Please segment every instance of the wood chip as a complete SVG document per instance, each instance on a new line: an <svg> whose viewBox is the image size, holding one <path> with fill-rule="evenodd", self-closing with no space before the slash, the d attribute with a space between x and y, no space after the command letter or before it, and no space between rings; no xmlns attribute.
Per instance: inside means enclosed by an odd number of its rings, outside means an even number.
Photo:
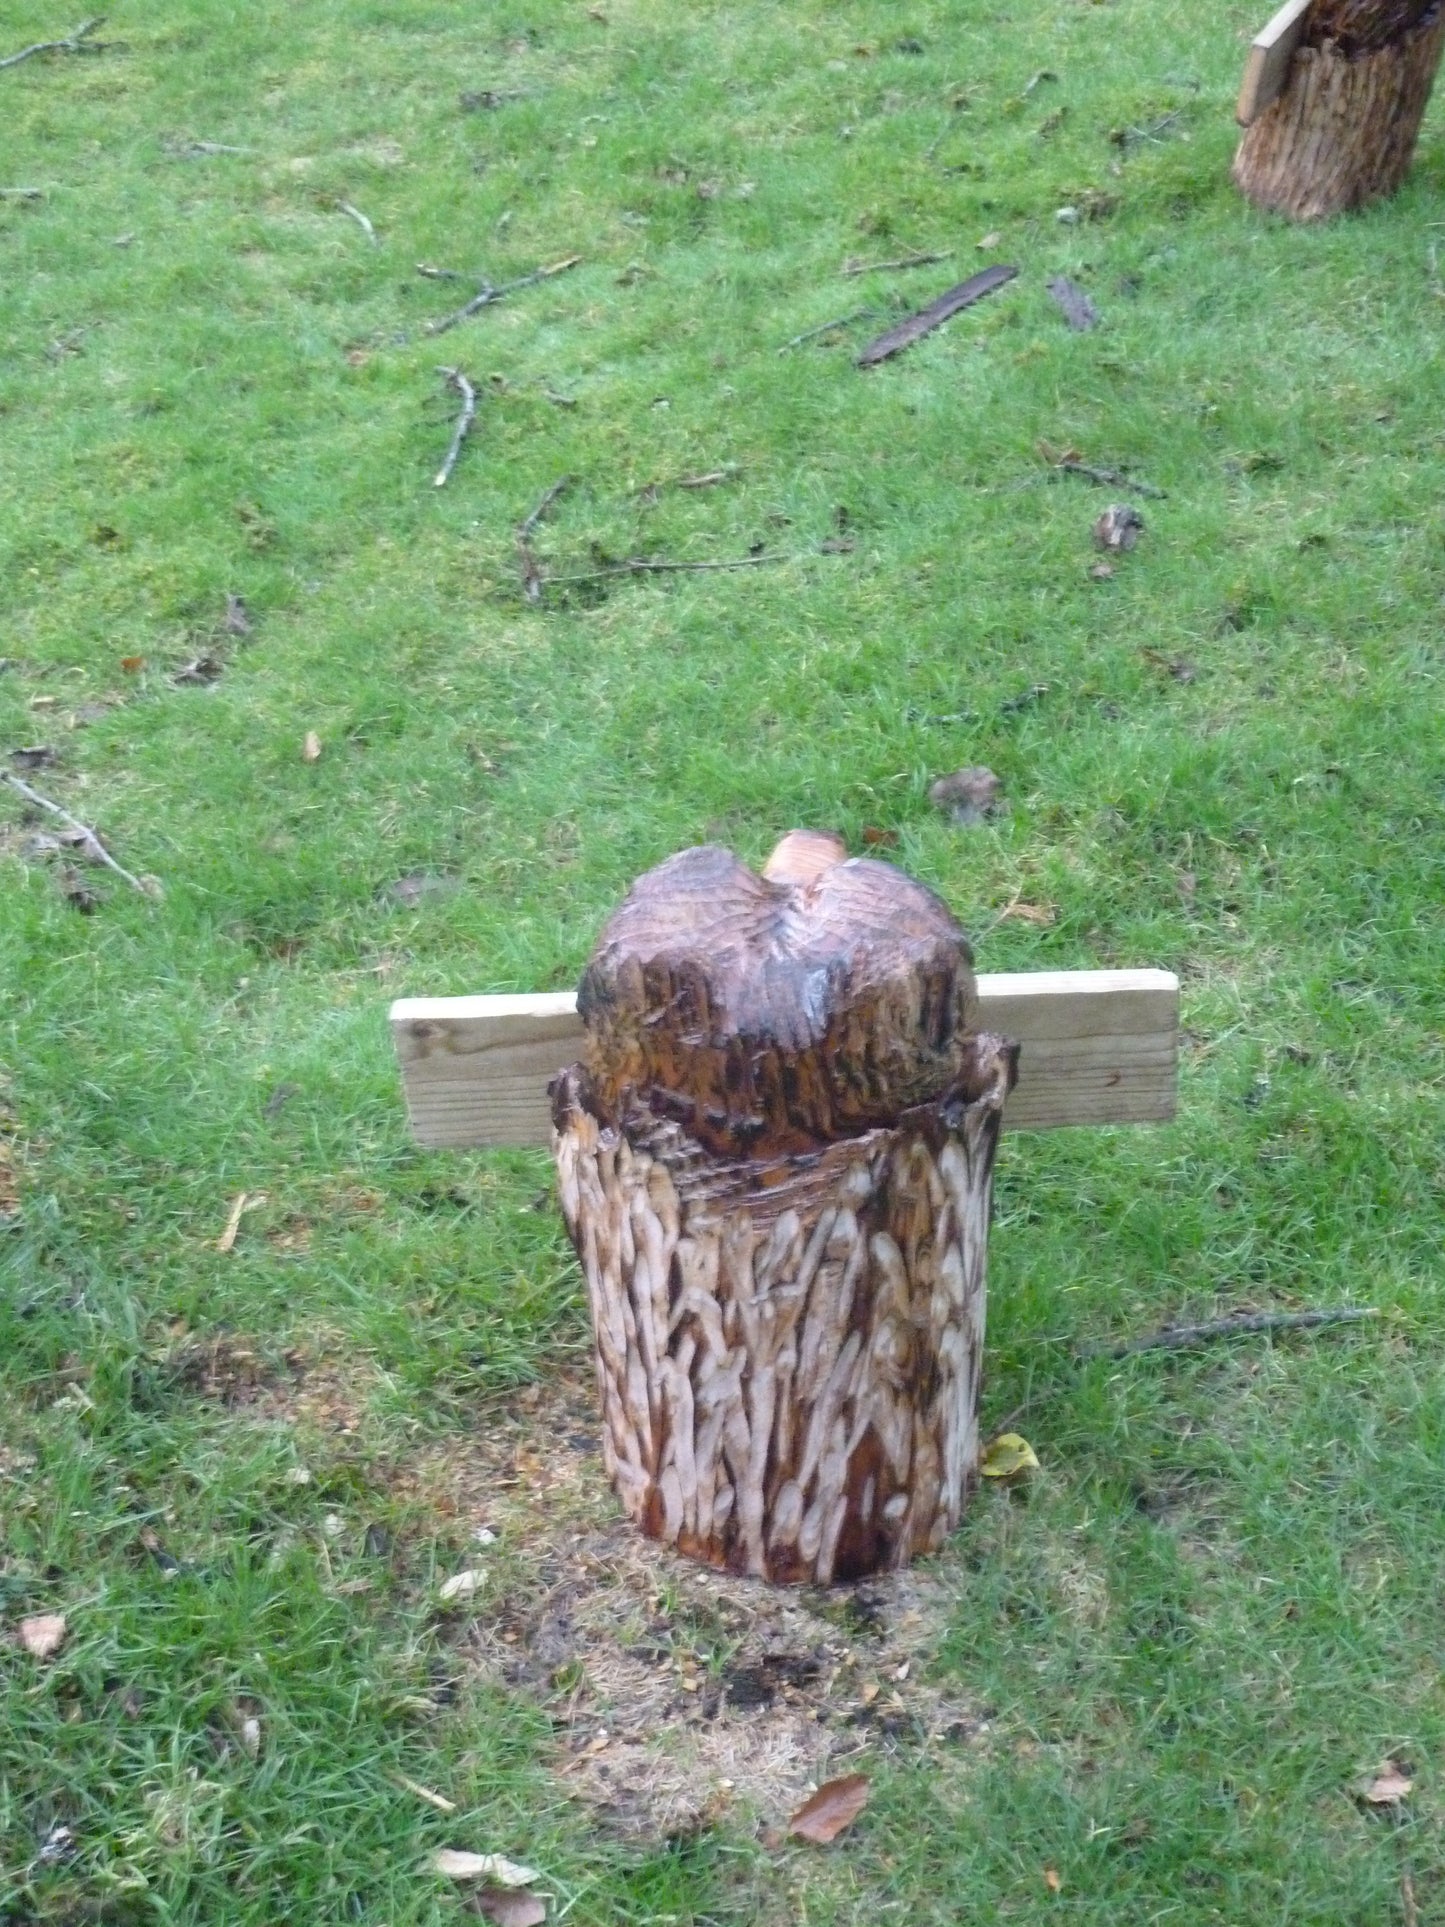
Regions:
<svg viewBox="0 0 1445 1927"><path fill-rule="evenodd" d="M397 1787L430 1805L442 1813L451 1814L458 1810L454 1801L399 1772L395 1772L388 1776Z"/></svg>
<svg viewBox="0 0 1445 1927"><path fill-rule="evenodd" d="M237 1195L233 1201L223 1232L217 1242L217 1249L221 1254L229 1253L234 1247L242 1217L247 1207L248 1195L244 1191Z"/></svg>
<svg viewBox="0 0 1445 1927"><path fill-rule="evenodd" d="M470 1569L458 1573L447 1579L439 1589L439 1597L445 1603L471 1600L485 1582L485 1572L479 1569Z"/></svg>
<svg viewBox="0 0 1445 1927"><path fill-rule="evenodd" d="M1012 265L994 264L951 288L932 303L878 337L864 349L857 359L859 368L872 367L911 346L962 310L1001 288L1017 276L1019 270Z"/></svg>
<svg viewBox="0 0 1445 1927"><path fill-rule="evenodd" d="M66 1616L59 1614L42 1614L21 1619L19 1626L19 1639L25 1651L37 1660L45 1660L54 1656L64 1642L67 1632Z"/></svg>
<svg viewBox="0 0 1445 1927"><path fill-rule="evenodd" d="M866 1775L852 1774L824 1783L791 1817L788 1830L790 1835L818 1845L827 1845L837 1838L859 1815L868 1801L870 1789Z"/></svg>
<svg viewBox="0 0 1445 1927"><path fill-rule="evenodd" d="M308 763L316 763L322 755L322 742L316 731L312 730L305 733L302 753L304 761Z"/></svg>
<svg viewBox="0 0 1445 1927"><path fill-rule="evenodd" d="M538 1927L547 1919L546 1901L530 1890L512 1891L499 1887L488 1886L481 1889L472 1896L469 1904L474 1911L497 1927Z"/></svg>
<svg viewBox="0 0 1445 1927"><path fill-rule="evenodd" d="M440 1849L432 1856L431 1865L436 1874L458 1880L485 1880L505 1889L527 1888L544 1877L536 1870L496 1854L481 1854L460 1850Z"/></svg>

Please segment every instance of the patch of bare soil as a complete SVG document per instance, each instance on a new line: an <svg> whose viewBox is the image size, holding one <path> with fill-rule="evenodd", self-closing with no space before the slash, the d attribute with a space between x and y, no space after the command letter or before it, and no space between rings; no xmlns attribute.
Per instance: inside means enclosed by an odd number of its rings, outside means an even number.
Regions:
<svg viewBox="0 0 1445 1927"><path fill-rule="evenodd" d="M591 1387L552 1385L541 1403L479 1427L477 1440L417 1455L392 1482L456 1523L472 1543L464 1564L482 1575L476 1594L451 1622L451 1638L479 1682L527 1695L546 1709L555 1730L557 1776L615 1834L653 1839L689 1834L733 1808L739 1818L780 1826L810 1788L843 1772L866 1771L870 1754L904 1749L917 1759L976 1740L988 1729L978 1710L932 1676L933 1663L955 1612L959 1581L937 1562L827 1592L779 1588L701 1567L646 1540L625 1521L601 1471Z"/></svg>
<svg viewBox="0 0 1445 1927"><path fill-rule="evenodd" d="M360 1431L367 1397L376 1378L375 1369L365 1356L333 1354L327 1350L295 1347L278 1354L241 1335L223 1332L204 1337L187 1335L169 1349L163 1362L171 1385L249 1415L345 1437Z"/></svg>

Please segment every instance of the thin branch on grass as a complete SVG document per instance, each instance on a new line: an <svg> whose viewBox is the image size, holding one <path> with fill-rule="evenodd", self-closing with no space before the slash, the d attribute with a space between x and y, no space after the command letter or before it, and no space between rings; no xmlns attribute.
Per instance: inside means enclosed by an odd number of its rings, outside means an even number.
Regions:
<svg viewBox="0 0 1445 1927"><path fill-rule="evenodd" d="M1072 458L1065 458L1052 465L1055 472L1077 475L1100 486L1131 490L1141 495L1158 499L1167 499L1167 492L1155 486L1129 476L1119 469L1106 466L1094 466Z"/></svg>
<svg viewBox="0 0 1445 1927"><path fill-rule="evenodd" d="M105 848L96 831L59 805L42 795L9 771L0 771L0 777L28 802L63 821L80 839L79 848L88 859L108 867L140 894L151 898L153 892L147 885L119 864Z"/></svg>
<svg viewBox="0 0 1445 1927"><path fill-rule="evenodd" d="M373 224L368 217L352 204L343 200L338 200L336 204L338 211L354 220L362 229L371 243L377 246L378 240Z"/></svg>
<svg viewBox="0 0 1445 1927"><path fill-rule="evenodd" d="M808 329L793 337L778 348L777 353L781 355L822 335L862 320L876 318L881 311L874 308L862 308L851 313Z"/></svg>
<svg viewBox="0 0 1445 1927"><path fill-rule="evenodd" d="M570 475L564 475L548 489L531 512L517 528L517 553L524 598L529 604L540 603L546 578L531 546L531 536L547 515L555 502L571 484L574 478Z"/></svg>
<svg viewBox="0 0 1445 1927"><path fill-rule="evenodd" d="M674 486L683 490L699 490L715 486L731 480L738 472L737 464L729 464L722 468L676 479Z"/></svg>
<svg viewBox="0 0 1445 1927"><path fill-rule="evenodd" d="M96 16L82 23L67 37L57 40L32 44L15 53L0 59L0 69L12 67L32 57L51 54L94 54L103 51L102 44L89 44L89 37L104 24L106 16Z"/></svg>
<svg viewBox="0 0 1445 1927"><path fill-rule="evenodd" d="M549 578L550 585L578 584L631 575L728 571L788 562L792 558L782 553L769 553L727 560L694 562L631 558L623 562L593 571Z"/></svg>
<svg viewBox="0 0 1445 1927"><path fill-rule="evenodd" d="M1403 1927L1419 1927L1419 1914L1412 1874L1409 1864L1404 1864L1401 1869L1400 1881L1402 1919Z"/></svg>
<svg viewBox="0 0 1445 1927"><path fill-rule="evenodd" d="M496 286L484 284L472 298L452 313L426 325L425 333L434 336L447 331L476 314L486 307L502 300L517 290L556 276L579 264L582 256L574 255L556 263L539 268L526 275Z"/></svg>
<svg viewBox="0 0 1445 1927"><path fill-rule="evenodd" d="M467 275L460 271L435 266L417 262L415 271L424 278L449 281L462 281L475 280L479 277Z"/></svg>
<svg viewBox="0 0 1445 1927"><path fill-rule="evenodd" d="M475 420L477 396L475 388L463 371L452 367L441 367L436 371L445 377L448 386L461 397L462 405L444 461L434 480L434 487L441 488L447 483L455 467L462 445Z"/></svg>
<svg viewBox="0 0 1445 1927"><path fill-rule="evenodd" d="M1337 1307L1298 1312L1245 1312L1194 1325L1166 1326L1153 1333L1120 1344L1085 1347L1074 1354L1078 1360L1117 1359L1153 1349L1179 1348L1244 1334L1318 1327L1372 1320L1382 1315L1378 1307Z"/></svg>
<svg viewBox="0 0 1445 1927"><path fill-rule="evenodd" d="M531 512L518 527L517 533L520 540L527 540L546 517L555 503L572 484L574 477L568 474L563 476L548 489Z"/></svg>
<svg viewBox="0 0 1445 1927"><path fill-rule="evenodd" d="M44 198L44 190L36 187L28 187L18 186L0 188L0 199L14 199L28 201L38 201Z"/></svg>
<svg viewBox="0 0 1445 1927"><path fill-rule="evenodd" d="M953 249L937 252L921 252L897 259L874 263L848 261L840 271L844 277L855 277L871 273L897 271L939 263L952 257Z"/></svg>

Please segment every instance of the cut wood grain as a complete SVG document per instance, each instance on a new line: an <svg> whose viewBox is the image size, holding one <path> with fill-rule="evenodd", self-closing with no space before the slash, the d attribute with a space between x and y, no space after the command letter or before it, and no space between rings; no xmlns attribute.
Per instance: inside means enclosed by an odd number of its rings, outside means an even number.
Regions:
<svg viewBox="0 0 1445 1927"><path fill-rule="evenodd" d="M1166 970L1139 969L979 975L976 1023L1021 1043L1018 1084L1007 1100L1004 1123L1010 1129L1168 1121L1175 1114L1178 1042L1178 981ZM573 991L547 993L402 999L391 1006L391 1024L414 1135L430 1148L546 1147L552 1125L546 1085L579 1052L583 1031Z"/></svg>
<svg viewBox="0 0 1445 1927"><path fill-rule="evenodd" d="M1236 109L1237 123L1248 127L1283 91L1294 54L1301 41L1312 0L1287 0L1255 38L1249 50Z"/></svg>

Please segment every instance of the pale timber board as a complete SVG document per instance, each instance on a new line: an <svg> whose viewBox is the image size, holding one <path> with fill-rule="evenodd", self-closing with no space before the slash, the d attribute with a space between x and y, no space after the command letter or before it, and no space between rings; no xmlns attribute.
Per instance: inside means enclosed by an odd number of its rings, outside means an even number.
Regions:
<svg viewBox="0 0 1445 1927"><path fill-rule="evenodd" d="M1247 127L1282 93L1286 84L1290 65L1303 33L1305 21L1312 0L1287 0L1252 42L1247 58L1236 109L1236 118L1239 125Z"/></svg>
<svg viewBox="0 0 1445 1927"><path fill-rule="evenodd" d="M1175 1113L1178 1039L1178 982L1171 973L1157 970L1003 974L979 976L979 1027L1016 1039L1021 1045L1019 1084L1009 1100L1004 1119L1012 1129L1168 1121ZM549 1141L548 1081L579 1054L582 1032L573 992L406 999L392 1005L391 1024L414 1134L421 1144L436 1148L545 1146Z"/></svg>

